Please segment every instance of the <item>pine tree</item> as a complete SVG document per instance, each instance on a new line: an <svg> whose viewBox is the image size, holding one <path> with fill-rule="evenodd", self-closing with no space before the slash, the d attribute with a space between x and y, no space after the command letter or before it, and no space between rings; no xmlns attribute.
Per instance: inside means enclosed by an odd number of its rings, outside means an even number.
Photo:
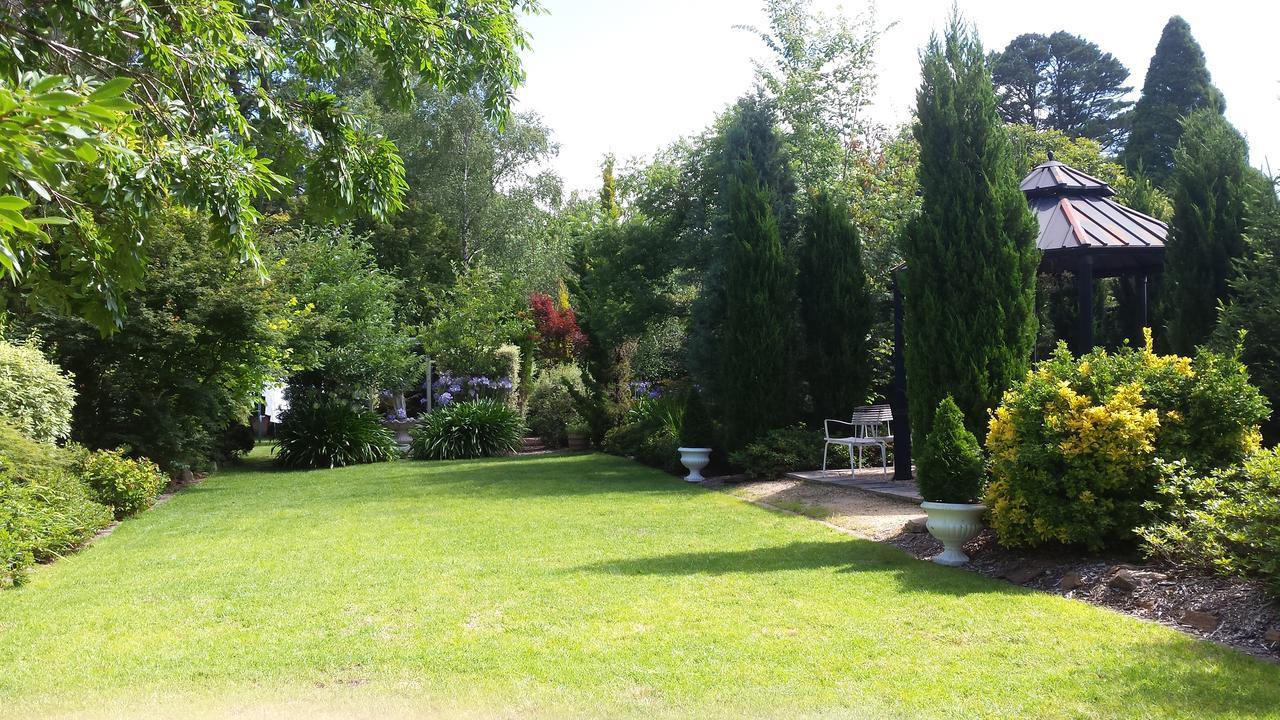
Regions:
<svg viewBox="0 0 1280 720"><path fill-rule="evenodd" d="M602 184L600 194L600 204L604 222L616 223L621 216L621 208L616 198L615 169L615 159L612 153L606 155L602 168Z"/></svg>
<svg viewBox="0 0 1280 720"><path fill-rule="evenodd" d="M782 249L772 195L760 179L748 157L743 159L729 188L725 284L725 319L718 355L720 368L718 408L723 421L727 450L737 449L768 431L785 425L795 417L787 360L793 317L792 287L793 275Z"/></svg>
<svg viewBox="0 0 1280 720"><path fill-rule="evenodd" d="M1166 25L1149 66L1140 98L1133 111L1131 133L1123 154L1124 163L1131 171L1141 166L1158 185L1163 185L1172 172L1174 163L1173 152L1183 132L1182 119L1201 108L1210 108L1221 114L1225 108L1225 101L1221 93L1212 83L1203 52L1191 34L1189 24L1179 16L1173 16Z"/></svg>
<svg viewBox="0 0 1280 720"><path fill-rule="evenodd" d="M1204 109L1194 113L1184 121L1182 139L1174 153L1175 168L1172 178L1174 215L1166 251L1162 302L1169 346L1175 353L1188 354L1208 339L1216 324L1219 303L1229 300L1229 282L1234 261L1245 253L1246 199L1251 191L1252 176L1247 165L1247 145L1240 135L1216 110Z"/></svg>
<svg viewBox="0 0 1280 720"><path fill-rule="evenodd" d="M815 416L820 419L846 417L853 408L866 402L871 383L868 340L875 315L863 262L861 237L843 206L828 195L820 195L813 201L803 227L798 255L797 291L805 334L805 378L808 382Z"/></svg>
<svg viewBox="0 0 1280 720"><path fill-rule="evenodd" d="M1036 248L1037 225L1018 186L1008 139L997 113L993 87L975 31L954 17L943 39L934 37L922 57L923 82L919 92L915 135L921 147L919 178L922 195L922 211L909 225L902 240L905 323L904 330L908 399L913 441L922 448L940 400L952 394L971 432L981 435L990 409L994 407L1007 387L1026 372L1035 337L1035 273L1040 254Z"/></svg>

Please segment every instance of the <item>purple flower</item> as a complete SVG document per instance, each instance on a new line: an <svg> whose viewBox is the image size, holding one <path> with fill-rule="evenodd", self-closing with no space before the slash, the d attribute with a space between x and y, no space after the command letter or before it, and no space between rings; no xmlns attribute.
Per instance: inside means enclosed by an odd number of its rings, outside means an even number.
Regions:
<svg viewBox="0 0 1280 720"><path fill-rule="evenodd" d="M441 405L446 405L450 404L453 400L453 394L447 391L440 394L437 398L438 403Z"/></svg>

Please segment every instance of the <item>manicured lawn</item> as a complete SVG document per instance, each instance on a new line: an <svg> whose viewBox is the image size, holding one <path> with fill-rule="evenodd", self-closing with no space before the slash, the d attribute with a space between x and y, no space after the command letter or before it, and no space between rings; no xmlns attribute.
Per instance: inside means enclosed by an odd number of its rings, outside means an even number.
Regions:
<svg viewBox="0 0 1280 720"><path fill-rule="evenodd" d="M576 456L441 464L408 462L332 471L280 473L262 466L221 473L129 523L85 551L37 571L28 587L0 593L0 717L32 717L44 714L301 716L636 717L1280 717L1280 668L1117 614L910 559L892 548L848 538L805 518L776 514L613 457Z"/></svg>

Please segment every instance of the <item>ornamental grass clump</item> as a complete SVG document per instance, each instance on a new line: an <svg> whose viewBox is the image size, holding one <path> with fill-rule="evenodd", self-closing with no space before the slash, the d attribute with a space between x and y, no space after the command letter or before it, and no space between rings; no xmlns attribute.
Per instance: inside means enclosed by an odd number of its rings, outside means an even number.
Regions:
<svg viewBox="0 0 1280 720"><path fill-rule="evenodd" d="M918 486L923 500L930 502L967 504L975 502L981 494L984 471L984 461L981 449L975 436L964 427L964 415L949 394L939 403L934 416L934 422L917 461Z"/></svg>
<svg viewBox="0 0 1280 720"><path fill-rule="evenodd" d="M518 411L494 400L475 400L448 405L437 409L425 417L413 431L410 452L412 457L422 460L447 460L477 458L513 454L518 448L526 428Z"/></svg>
<svg viewBox="0 0 1280 720"><path fill-rule="evenodd" d="M325 396L290 400L293 406L281 417L281 426L277 432L276 462L282 466L294 468L329 468L386 461L396 456L397 448L393 435L382 423L381 418L371 410L356 407L346 400Z"/></svg>
<svg viewBox="0 0 1280 720"><path fill-rule="evenodd" d="M1163 507L1158 494L1162 462L1179 462L1199 474L1237 465L1260 444L1259 424L1269 413L1266 400L1252 384L1239 357L1200 350L1194 359L1154 354L1149 333L1142 349L1127 348L1111 353L1098 348L1077 360L1063 346L1006 393L990 421L986 445L992 477L984 493L992 525L1004 545L1014 547L1058 543L1098 550L1114 543L1132 541L1135 528L1159 518Z"/></svg>

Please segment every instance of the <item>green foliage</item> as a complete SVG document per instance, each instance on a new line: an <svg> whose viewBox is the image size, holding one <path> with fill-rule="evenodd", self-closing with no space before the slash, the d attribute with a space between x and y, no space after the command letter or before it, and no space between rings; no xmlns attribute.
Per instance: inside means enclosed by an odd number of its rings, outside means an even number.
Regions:
<svg viewBox="0 0 1280 720"><path fill-rule="evenodd" d="M638 462L672 473L680 473L682 466L679 460L680 435L681 429L677 422L684 411L673 396L666 396L656 401L643 401L627 414L626 419L605 434L601 447L607 453L633 458Z"/></svg>
<svg viewBox="0 0 1280 720"><path fill-rule="evenodd" d="M0 586L21 584L25 578L25 571L33 562L47 560L74 549L111 521L111 510L93 499L88 489L73 472L76 452L32 440L7 423L0 421Z"/></svg>
<svg viewBox="0 0 1280 720"><path fill-rule="evenodd" d="M559 365L543 368L538 374L526 404L526 420L531 432L549 446L557 447L565 445L568 426L581 421L566 383L580 391L582 387L581 372L575 365Z"/></svg>
<svg viewBox="0 0 1280 720"><path fill-rule="evenodd" d="M1235 465L1259 445L1258 423L1268 415L1267 402L1249 382L1247 370L1236 357L1201 350L1194 359L1154 354L1149 343L1142 349L1125 348L1111 354L1099 348L1077 360L1062 346L1008 393L992 418L986 444L993 474L985 492L992 524L1004 545L1012 547L1053 543L1080 545L1094 550L1131 539L1134 529L1153 520L1153 512L1143 505L1157 499L1161 461L1183 461L1192 472L1205 473Z"/></svg>
<svg viewBox="0 0 1280 720"><path fill-rule="evenodd" d="M980 496L984 477L984 458L976 437L965 427L963 414L949 394L938 404L932 427L916 459L918 484L922 498L926 501L948 503L973 503Z"/></svg>
<svg viewBox="0 0 1280 720"><path fill-rule="evenodd" d="M822 461L823 434L801 424L796 424L785 428L772 430L730 455L730 463L740 467L751 479L765 481L778 479L789 471L811 470L820 466Z"/></svg>
<svg viewBox="0 0 1280 720"><path fill-rule="evenodd" d="M1108 147L1116 147L1125 133L1125 112L1131 104L1123 99L1133 88L1123 85L1130 73L1116 58L1080 36L1059 31L1047 36L1037 33L1020 34L1001 52L993 52L989 59L997 95L999 113L1006 122L1030 125L1042 129L1052 129L1072 136L1088 138Z"/></svg>
<svg viewBox="0 0 1280 720"><path fill-rule="evenodd" d="M1040 128L1030 124L1009 124L1004 127L1010 139L1015 174L1022 179L1037 165L1046 161L1051 151L1055 159L1101 180L1120 192L1131 182L1123 166L1105 153L1102 144L1091 138L1073 137L1059 130Z"/></svg>
<svg viewBox="0 0 1280 720"><path fill-rule="evenodd" d="M210 219L215 239L235 256L257 264L253 232L262 199L294 181L331 214L387 215L399 208L406 185L396 147L330 91L336 81L362 63L373 62L380 87L399 102L408 104L419 84L465 93L475 90L496 118L504 115L522 75L518 53L527 45L517 15L538 9L534 2L460 4L400 3L393 13L375 3L335 2L287 4L82 0L54 0L15 7L0 32L0 93L24 109L37 108L35 122L6 123L0 166L15 183L32 173L37 186L17 187L7 181L0 195L35 202L31 217L65 217L74 221L46 242L40 255L27 253L23 289L39 297L52 297L106 331L119 317L124 293L140 281L147 245L142 222L150 212L173 201ZM60 75L89 78L85 84L72 84ZM34 233L20 240L30 250Z"/></svg>
<svg viewBox="0 0 1280 720"><path fill-rule="evenodd" d="M871 391L870 334L876 314L870 295L863 262L861 237L844 209L829 196L819 196L814 202L804 224L798 254L798 275L796 283L800 313L805 333L804 373L812 400L814 416L818 418L842 417L855 407L865 404Z"/></svg>
<svg viewBox="0 0 1280 720"><path fill-rule="evenodd" d="M415 382L422 371L422 361L411 352L412 338L397 325L394 300L401 282L378 268L366 239L353 236L349 228L337 226L307 226L276 232L271 238L275 258L274 277L290 313L286 347L294 370L289 379L290 388L309 388L354 399L368 397L377 389L401 389Z"/></svg>
<svg viewBox="0 0 1280 720"><path fill-rule="evenodd" d="M964 414L970 432L977 431L1006 388L1025 374L1035 337L1034 275L1040 259L1034 243L1039 229L1019 188L1007 136L996 113L994 93L976 33L954 17L943 39L933 38L922 58L923 83L919 92L915 135L921 146L920 183L923 201L921 213L909 225L902 239L905 345L908 398L914 445L922 448L932 428L933 415L940 401L949 393Z"/></svg>
<svg viewBox="0 0 1280 720"><path fill-rule="evenodd" d="M282 347L290 313L274 285L264 285L254 269L233 262L210 236L209 225L190 212L176 208L155 214L148 222L148 277L146 285L128 297L123 323L113 335L103 339L94 323L46 311L19 320L39 332L50 355L77 377L78 397L73 416L73 439L90 447L102 449L126 446L171 472L183 467L204 468L225 457L220 446L228 428L245 423L264 384L281 377L288 362Z"/></svg>
<svg viewBox="0 0 1280 720"><path fill-rule="evenodd" d="M1261 578L1276 592L1280 592L1280 474L1280 449L1273 449L1251 455L1242 465L1201 473L1191 472L1184 463L1173 463L1163 466L1159 501L1151 504L1162 511L1163 521L1137 529L1146 552L1167 561L1212 569L1220 573Z"/></svg>
<svg viewBox="0 0 1280 720"><path fill-rule="evenodd" d="M457 284L443 293L437 302L441 310L424 331L422 341L425 352L435 361L437 367L458 374L470 374L512 378L513 383L518 382L518 368L513 375L510 360L499 356L499 349L526 338L534 331L527 309L527 300L515 283L490 267L477 263L459 274Z"/></svg>
<svg viewBox="0 0 1280 720"><path fill-rule="evenodd" d="M276 462L284 467L297 468L328 468L388 461L396 456L397 449L393 435L383 424L379 416L368 409L354 406L345 398L306 392L291 397L290 407L280 419L281 424L276 433Z"/></svg>
<svg viewBox="0 0 1280 720"><path fill-rule="evenodd" d="M1220 90L1213 86L1202 49L1192 36L1188 23L1182 17L1174 16L1166 24L1147 71L1141 96L1132 113L1130 136L1123 152L1123 159L1130 170L1141 168L1159 185L1163 185L1171 174L1176 163L1174 152L1184 131L1182 120L1198 109L1208 109L1219 114L1225 110L1225 100Z"/></svg>
<svg viewBox="0 0 1280 720"><path fill-rule="evenodd" d="M1209 338L1218 319L1218 306L1230 300L1229 282L1235 261L1246 253L1246 199L1250 192L1245 139L1215 110L1207 109L1195 112L1184 121L1181 139L1174 153L1175 163L1172 180L1174 214L1167 246L1161 296L1163 317L1167 324L1167 341L1174 352L1189 353Z"/></svg>
<svg viewBox="0 0 1280 720"><path fill-rule="evenodd" d="M749 163L743 162L731 187L729 203L727 261L724 289L726 313L719 350L720 370L716 402L724 426L726 447L735 450L769 429L786 423L797 415L790 377L789 363L795 308L793 290L794 272L783 253L771 196Z"/></svg>
<svg viewBox="0 0 1280 720"><path fill-rule="evenodd" d="M151 506L167 483L167 478L155 463L145 459L132 459L124 456L123 450L104 450L86 453L77 464L76 472L93 493L97 501L111 508L117 520L135 514Z"/></svg>
<svg viewBox="0 0 1280 720"><path fill-rule="evenodd" d="M515 453L519 447L525 428L517 410L491 400L477 400L446 405L435 410L424 418L412 432L411 456L420 460L449 460L491 457Z"/></svg>
<svg viewBox="0 0 1280 720"><path fill-rule="evenodd" d="M715 434L714 424L702 398L702 393L696 390L691 390L688 394L679 426L679 435L681 444L686 447L708 448L714 446Z"/></svg>
<svg viewBox="0 0 1280 720"><path fill-rule="evenodd" d="M23 343L16 344L0 339L0 416L17 427L29 437L42 442L53 442L67 438L70 433L72 413L76 398L73 377L48 360L38 347L38 338L33 338Z"/></svg>

